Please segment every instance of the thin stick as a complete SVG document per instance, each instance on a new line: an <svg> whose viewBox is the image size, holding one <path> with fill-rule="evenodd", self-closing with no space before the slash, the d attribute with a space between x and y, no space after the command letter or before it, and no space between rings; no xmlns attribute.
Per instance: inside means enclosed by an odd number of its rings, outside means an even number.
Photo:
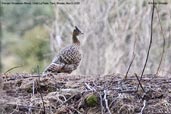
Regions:
<svg viewBox="0 0 171 114"><path fill-rule="evenodd" d="M161 22L159 14L157 7L155 7L156 9L157 14L159 21L160 27L162 34L163 38L162 36L163 40L163 48L161 57L159 65L157 69L156 75L157 74L158 74L162 63L165 51L165 38L166 40L164 33Z"/></svg>
<svg viewBox="0 0 171 114"><path fill-rule="evenodd" d="M75 97L77 94L75 94L69 98L63 102L63 103L58 106L59 107L63 106L65 104ZM66 98L65 97L65 99L66 99Z"/></svg>
<svg viewBox="0 0 171 114"><path fill-rule="evenodd" d="M28 78L40 77L40 75L32 75L30 76L24 76L22 77L23 79ZM18 77L11 77L13 78L8 78L6 79L7 81L14 80L18 79Z"/></svg>
<svg viewBox="0 0 171 114"><path fill-rule="evenodd" d="M135 50L136 39L135 37L134 43L133 52L132 59L129 65L124 79L127 79L127 76L131 67L135 57L134 49Z"/></svg>
<svg viewBox="0 0 171 114"><path fill-rule="evenodd" d="M107 95L106 90L104 90L104 98L105 104L108 114L111 114L111 112L109 108L108 101L106 97Z"/></svg>
<svg viewBox="0 0 171 114"><path fill-rule="evenodd" d="M45 112L45 108L44 101L41 88L38 81L36 81L38 86L39 86L40 90L41 91L38 91L40 95L43 105L43 111L44 109L43 114L47 114Z"/></svg>
<svg viewBox="0 0 171 114"><path fill-rule="evenodd" d="M145 70L148 60L151 47L152 43L153 33L153 23L154 11L155 5L154 4L154 0L153 1L152 11L151 20L151 29L150 42L147 54L145 63L141 74L140 80L141 80Z"/></svg>
<svg viewBox="0 0 171 114"><path fill-rule="evenodd" d="M30 107L31 108L35 110L39 110L44 108L34 106L30 106L18 105L13 105L15 106L19 108L19 109L22 108L26 108L28 111ZM47 108L46 108L47 110L49 109ZM8 103L7 105L9 105Z"/></svg>
<svg viewBox="0 0 171 114"><path fill-rule="evenodd" d="M0 21L0 73L2 73L2 56L1 58L2 52L2 21ZM4 16L3 15L3 8L0 2L0 17Z"/></svg>
<svg viewBox="0 0 171 114"><path fill-rule="evenodd" d="M39 66L37 66L37 68L39 76L39 82L36 80L38 86L40 90L41 91L38 91L40 95L43 105L43 111L44 109L43 114L46 114L46 109L45 108L44 101L42 93L42 90L39 83L40 81L40 75Z"/></svg>
<svg viewBox="0 0 171 114"><path fill-rule="evenodd" d="M73 107L68 107L68 108L77 112L76 114L82 114L82 113Z"/></svg>
<svg viewBox="0 0 171 114"><path fill-rule="evenodd" d="M92 91L96 91L94 88L89 85L90 84L85 83L85 84L87 88L88 89Z"/></svg>
<svg viewBox="0 0 171 114"><path fill-rule="evenodd" d="M33 104L31 102L28 108L28 110L29 114L32 114L32 106Z"/></svg>
<svg viewBox="0 0 171 114"><path fill-rule="evenodd" d="M103 99L101 94L99 93L98 92L100 99L100 103L101 109L100 107L101 111L101 114L103 114L104 107L103 106Z"/></svg>
<svg viewBox="0 0 171 114"><path fill-rule="evenodd" d="M143 106L141 110L140 114L143 114L143 112L146 106L146 100L143 101Z"/></svg>
<svg viewBox="0 0 171 114"><path fill-rule="evenodd" d="M20 67L24 66L22 65L18 66L16 66L11 68L4 73L4 74L8 73L8 72Z"/></svg>
<svg viewBox="0 0 171 114"><path fill-rule="evenodd" d="M33 84L32 91L33 97L35 93L35 83L33 79Z"/></svg>
<svg viewBox="0 0 171 114"><path fill-rule="evenodd" d="M145 94L145 90L142 85L141 82L138 77L136 73L135 74L135 75L138 81L138 86L139 84L142 89ZM138 90L139 85L137 88L137 92Z"/></svg>

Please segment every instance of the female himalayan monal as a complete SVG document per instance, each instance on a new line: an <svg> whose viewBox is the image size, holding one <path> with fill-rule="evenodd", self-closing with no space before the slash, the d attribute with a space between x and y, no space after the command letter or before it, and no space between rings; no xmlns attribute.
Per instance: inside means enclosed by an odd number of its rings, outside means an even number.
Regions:
<svg viewBox="0 0 171 114"><path fill-rule="evenodd" d="M79 65L79 64L81 60L80 43L80 42L77 37L78 36L81 34L84 34L78 29L79 28L75 26L75 29L73 30L72 37L72 44L59 51L59 52L54 58L49 66L44 70L43 75L45 76L47 74L51 73L55 74L60 73L70 73L74 70L76 70Z"/></svg>

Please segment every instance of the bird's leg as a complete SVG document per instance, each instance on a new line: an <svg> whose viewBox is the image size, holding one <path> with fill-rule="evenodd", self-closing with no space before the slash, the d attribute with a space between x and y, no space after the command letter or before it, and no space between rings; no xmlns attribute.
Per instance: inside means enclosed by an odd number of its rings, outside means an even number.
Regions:
<svg viewBox="0 0 171 114"><path fill-rule="evenodd" d="M44 77L48 76L49 77L55 75L51 72L45 72L47 73L43 72L42 75Z"/></svg>

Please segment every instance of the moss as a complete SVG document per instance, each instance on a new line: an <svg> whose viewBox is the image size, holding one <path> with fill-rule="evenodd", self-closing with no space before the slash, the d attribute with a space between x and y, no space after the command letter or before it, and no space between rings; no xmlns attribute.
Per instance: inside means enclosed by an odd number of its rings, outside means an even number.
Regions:
<svg viewBox="0 0 171 114"><path fill-rule="evenodd" d="M89 94L86 98L86 100L85 100L88 107L93 107L97 105L98 105L98 96L97 96L94 94Z"/></svg>

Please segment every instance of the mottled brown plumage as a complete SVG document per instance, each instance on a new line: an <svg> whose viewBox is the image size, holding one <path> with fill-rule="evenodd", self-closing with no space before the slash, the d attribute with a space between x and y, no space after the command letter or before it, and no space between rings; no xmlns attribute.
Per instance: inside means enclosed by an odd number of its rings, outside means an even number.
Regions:
<svg viewBox="0 0 171 114"><path fill-rule="evenodd" d="M80 49L80 42L77 37L80 34L82 34L80 30L79 30L76 26L73 32L72 39L73 42L72 45L70 45L61 50L55 57L52 62L45 70L43 73L43 74L50 73L48 72L53 73L70 73L77 68L81 60L81 55L79 47Z"/></svg>

